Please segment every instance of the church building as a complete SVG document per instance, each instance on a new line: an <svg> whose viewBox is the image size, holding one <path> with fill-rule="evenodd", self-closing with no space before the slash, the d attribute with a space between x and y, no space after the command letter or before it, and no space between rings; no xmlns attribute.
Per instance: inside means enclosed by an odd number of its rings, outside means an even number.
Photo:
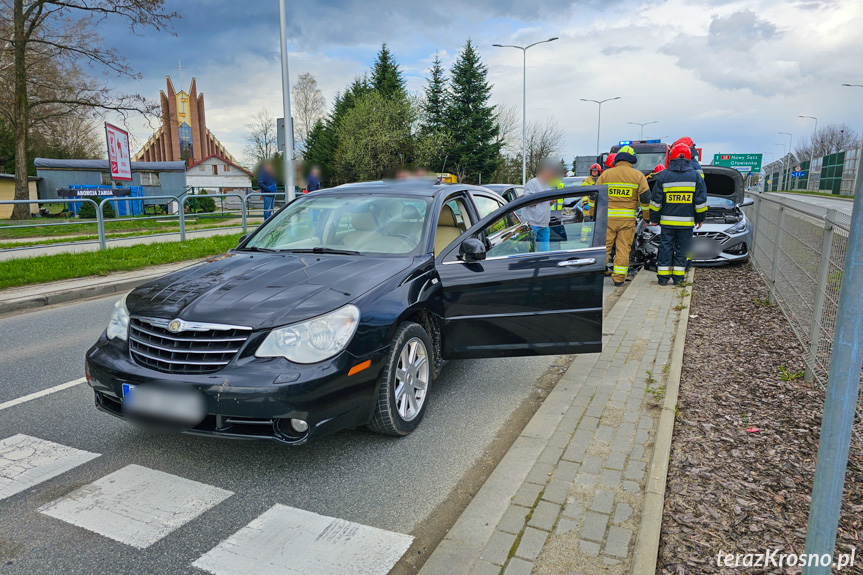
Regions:
<svg viewBox="0 0 863 575"><path fill-rule="evenodd" d="M187 166L199 163L212 156L222 158L233 164L237 162L214 135L207 128L203 93L198 95L195 78L192 79L188 94L182 90L176 93L170 77L166 77L167 83L167 92L160 91L162 115L162 125L150 138L140 151L134 156L133 161L146 162L185 161Z"/></svg>

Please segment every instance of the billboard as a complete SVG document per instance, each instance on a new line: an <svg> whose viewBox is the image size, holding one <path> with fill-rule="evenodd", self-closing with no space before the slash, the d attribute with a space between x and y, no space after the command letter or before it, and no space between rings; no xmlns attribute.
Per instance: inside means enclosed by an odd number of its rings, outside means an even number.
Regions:
<svg viewBox="0 0 863 575"><path fill-rule="evenodd" d="M763 154L714 154L713 165L720 166L730 167L742 172L760 172L762 163Z"/></svg>
<svg viewBox="0 0 863 575"><path fill-rule="evenodd" d="M112 180L132 181L131 164L131 158L129 148L129 138L127 132L113 125L106 123L105 125L108 155Z"/></svg>

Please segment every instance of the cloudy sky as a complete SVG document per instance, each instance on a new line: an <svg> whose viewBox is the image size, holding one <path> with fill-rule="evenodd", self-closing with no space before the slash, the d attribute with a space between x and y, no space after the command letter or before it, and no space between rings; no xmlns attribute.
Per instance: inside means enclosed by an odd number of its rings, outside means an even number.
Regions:
<svg viewBox="0 0 863 575"><path fill-rule="evenodd" d="M316 77L329 105L334 95L356 76L367 70L382 42L387 42L403 68L410 91L421 91L436 51L448 67L467 38L473 39L488 67L494 102L521 107L521 52L491 47L493 43L525 44L557 35L560 40L528 50L528 119L553 118L566 131L564 158L596 151L597 106L578 99L622 98L603 105L601 148L639 135L641 129L626 122L659 122L645 128L644 136L669 139L689 134L703 147L706 159L717 153L767 152L779 157L788 138L776 132L792 132L795 137L812 134L813 122L797 115L817 116L820 125L844 121L859 130L863 125L863 89L840 88L841 83L863 83L863 11L860 0L752 0L744 1L654 0L642 2L627 0L434 0L320 0L288 3L291 78L308 71ZM116 47L143 76L142 81L115 81L118 88L156 98L169 74L179 89L178 57L182 59L184 86L194 75L206 99L207 125L237 158L242 155L244 125L262 106L281 116L278 0L167 0L168 9L182 14L174 26L175 36L147 30L137 37L115 22L101 27L107 43ZM151 134L147 124L132 122L133 134L141 143Z"/></svg>

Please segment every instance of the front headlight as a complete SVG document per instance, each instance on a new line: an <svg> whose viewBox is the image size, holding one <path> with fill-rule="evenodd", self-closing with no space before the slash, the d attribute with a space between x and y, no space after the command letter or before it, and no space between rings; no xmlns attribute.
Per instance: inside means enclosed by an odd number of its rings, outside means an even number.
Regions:
<svg viewBox="0 0 863 575"><path fill-rule="evenodd" d="M109 340L118 338L124 341L128 340L128 330L130 319L129 313L125 303L127 295L116 303L108 324L106 331L106 335Z"/></svg>
<svg viewBox="0 0 863 575"><path fill-rule="evenodd" d="M745 232L747 228L747 220L743 217L738 223L724 230L725 233L733 235Z"/></svg>
<svg viewBox="0 0 863 575"><path fill-rule="evenodd" d="M255 353L255 357L283 357L295 363L306 364L316 363L332 357L344 349L355 333L359 322L360 312L355 305L347 305L334 311L312 319L280 328L273 329Z"/></svg>

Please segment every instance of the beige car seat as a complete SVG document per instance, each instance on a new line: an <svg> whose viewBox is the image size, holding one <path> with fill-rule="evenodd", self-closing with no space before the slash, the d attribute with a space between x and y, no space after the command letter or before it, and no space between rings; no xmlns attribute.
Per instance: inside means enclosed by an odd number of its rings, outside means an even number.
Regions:
<svg viewBox="0 0 863 575"><path fill-rule="evenodd" d="M453 211L449 206L444 205L440 213L436 230L434 242L434 255L437 256L445 248L458 238L464 231L457 225Z"/></svg>

